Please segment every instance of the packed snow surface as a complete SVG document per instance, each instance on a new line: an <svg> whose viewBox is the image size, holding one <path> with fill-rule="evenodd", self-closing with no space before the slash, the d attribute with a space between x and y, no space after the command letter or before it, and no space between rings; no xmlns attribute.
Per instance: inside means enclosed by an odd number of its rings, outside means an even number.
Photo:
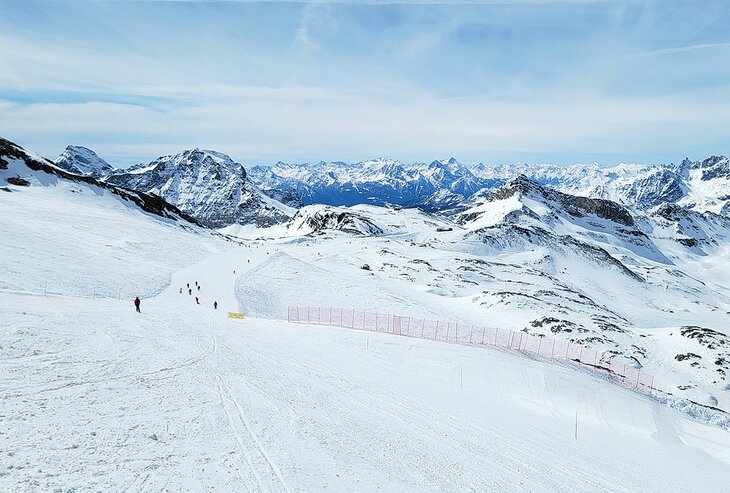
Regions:
<svg viewBox="0 0 730 493"><path fill-rule="evenodd" d="M206 295L204 306L194 305L188 295L175 292L144 301L141 314L134 313L130 301L53 298L7 294L0 298L2 312L0 380L3 399L0 470L0 487L7 490L172 491L375 491L721 491L730 478L730 433L693 420L667 407L590 374L502 352L330 328L298 326L279 321L250 318L243 322L227 320L223 312L214 312Z"/></svg>

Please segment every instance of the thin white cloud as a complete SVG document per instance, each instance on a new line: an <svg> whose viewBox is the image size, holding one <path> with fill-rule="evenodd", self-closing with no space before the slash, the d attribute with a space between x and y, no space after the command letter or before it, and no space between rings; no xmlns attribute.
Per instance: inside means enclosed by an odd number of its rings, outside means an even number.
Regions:
<svg viewBox="0 0 730 493"><path fill-rule="evenodd" d="M321 43L321 35L330 33L337 28L337 22L331 13L331 9L328 3L318 2L307 2L302 9L299 25L294 34L294 44L299 48L309 51L313 51L319 48Z"/></svg>
<svg viewBox="0 0 730 493"><path fill-rule="evenodd" d="M157 110L142 106L100 102L65 104L20 104L0 101L0 135L20 141L51 157L69 143L87 144L106 157L145 156L145 160L193 146L215 148L241 159L274 162L278 160L327 159L356 160L369 157L363 153L384 154L405 159L421 156L455 154L486 161L495 153L514 151L525 153L577 151L582 152L606 152L619 149L623 152L648 152L659 146L676 146L677 130L682 130L683 144L702 139L710 128L730 126L730 110L706 105L691 105L663 99L638 100L593 98L538 103L508 102L466 98L449 99L403 94L399 104L391 104L355 94L334 94L329 102L318 99L316 103L283 101L275 96L250 99L232 97L228 100ZM65 122L59 130L58 121Z"/></svg>
<svg viewBox="0 0 730 493"><path fill-rule="evenodd" d="M647 52L628 55L627 58L635 58L659 56L693 52L709 50L724 49L730 48L730 42L725 43L709 43L693 45L681 47L670 48L654 50Z"/></svg>

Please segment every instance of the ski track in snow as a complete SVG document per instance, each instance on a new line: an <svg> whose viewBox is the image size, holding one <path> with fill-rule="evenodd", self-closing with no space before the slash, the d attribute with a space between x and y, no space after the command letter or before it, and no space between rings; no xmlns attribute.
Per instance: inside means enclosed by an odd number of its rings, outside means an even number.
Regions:
<svg viewBox="0 0 730 493"><path fill-rule="evenodd" d="M31 354L34 347L42 353L3 361L0 384L2 391L0 489L23 491L65 489L133 491L217 490L262 492L335 491L630 491L721 491L729 476L730 439L725 431L697 423L675 411L589 374L504 352L325 327L298 326L270 320L229 321L211 309L192 305L187 296L171 293L144 302L142 315L135 314L132 305L109 300L49 299L7 294L0 297L2 311L9 315L0 328L3 356L9 348ZM573 439L575 410L579 415L579 440ZM693 429L693 439L683 439L684 429ZM461 390L458 377L460 367L465 379Z"/></svg>

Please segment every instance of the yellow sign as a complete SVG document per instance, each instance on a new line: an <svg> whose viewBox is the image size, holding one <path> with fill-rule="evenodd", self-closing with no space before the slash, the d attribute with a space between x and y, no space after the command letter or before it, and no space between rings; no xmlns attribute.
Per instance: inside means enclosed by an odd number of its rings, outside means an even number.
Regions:
<svg viewBox="0 0 730 493"><path fill-rule="evenodd" d="M240 319L244 319L245 315L243 313L229 312L228 313L228 318Z"/></svg>

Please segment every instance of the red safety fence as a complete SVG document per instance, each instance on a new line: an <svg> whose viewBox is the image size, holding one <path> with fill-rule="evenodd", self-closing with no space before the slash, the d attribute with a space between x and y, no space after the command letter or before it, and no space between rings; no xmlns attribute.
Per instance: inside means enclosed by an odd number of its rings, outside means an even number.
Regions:
<svg viewBox="0 0 730 493"><path fill-rule="evenodd" d="M653 391L654 377L636 366L615 361L613 357L571 342L504 329L484 327L455 322L445 322L381 313L364 312L340 308L320 307L288 307L288 321L292 323L333 326L462 344L480 346L492 346L535 355L545 358L575 362L606 373L622 383L648 393Z"/></svg>

